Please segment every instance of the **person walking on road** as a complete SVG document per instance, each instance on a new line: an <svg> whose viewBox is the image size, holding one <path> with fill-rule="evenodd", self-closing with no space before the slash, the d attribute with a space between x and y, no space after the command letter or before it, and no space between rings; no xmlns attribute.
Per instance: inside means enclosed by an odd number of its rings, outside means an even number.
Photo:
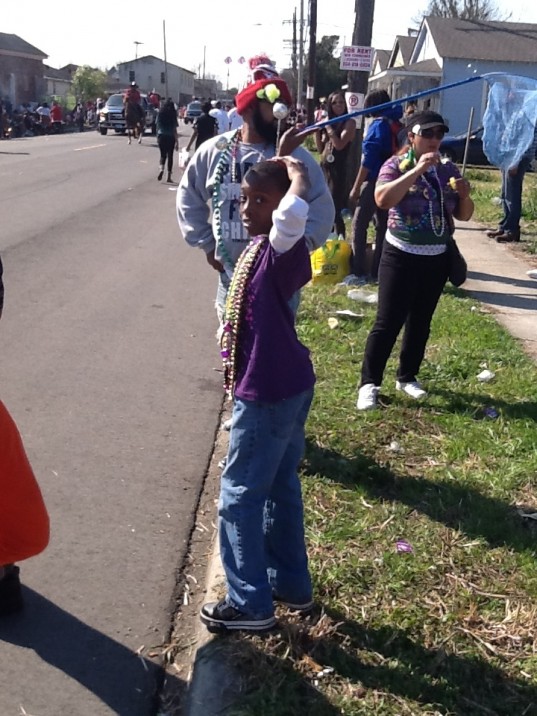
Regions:
<svg viewBox="0 0 537 716"><path fill-rule="evenodd" d="M274 601L303 614L313 610L312 589L305 543L302 500L298 469L305 445L305 424L312 399L315 377L308 350L298 339L289 302L292 296L311 279L311 265L305 234L308 211L308 171L303 163L289 156L257 163L245 174L240 193L240 214L252 240L239 259L233 277L227 301L222 338L225 389L233 399L232 421L227 463L221 478L219 521L220 554L226 577L227 594L222 601L204 604L199 616L210 631L243 630L262 632L275 626Z"/></svg>
<svg viewBox="0 0 537 716"><path fill-rule="evenodd" d="M160 159L159 172L156 178L160 181L163 175L165 166L167 160L167 182L172 182L173 160L173 151L178 149L178 139L177 130L178 122L174 102L170 99L165 102L163 107L159 112L157 116L157 140L160 152Z"/></svg>
<svg viewBox="0 0 537 716"><path fill-rule="evenodd" d="M310 153L298 145L304 139L294 137L298 130L291 128L284 132L278 145L278 120L274 115L274 107L280 110L283 104L290 106L292 100L287 84L279 76L270 60L263 55L250 60L251 74L248 85L236 96L237 109L244 121L242 127L204 142L194 154L181 180L177 194L177 216L182 235L188 244L205 252L209 266L218 273L219 278L216 302L217 313L221 321L231 276L238 258L249 241L248 233L242 225L239 213L240 183L247 170L261 160L272 158L277 154L292 155L304 163L308 172L310 187L306 198L309 206L305 235L309 250L322 246L328 236L334 221L334 205L320 167Z"/></svg>
<svg viewBox="0 0 537 716"><path fill-rule="evenodd" d="M202 114L195 120L192 134L186 148L187 152L191 149L192 144L195 142L195 149L197 150L202 143L213 137L217 134L217 120L209 114L211 107L210 102L205 102L202 106Z"/></svg>

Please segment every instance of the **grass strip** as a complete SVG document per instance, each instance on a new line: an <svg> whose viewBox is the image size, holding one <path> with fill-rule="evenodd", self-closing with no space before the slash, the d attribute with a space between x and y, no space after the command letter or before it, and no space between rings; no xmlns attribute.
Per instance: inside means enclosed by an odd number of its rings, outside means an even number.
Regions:
<svg viewBox="0 0 537 716"><path fill-rule="evenodd" d="M434 714L465 716L484 714L537 715L537 605L536 520L521 515L537 513L537 369L520 347L481 306L457 290L446 289L436 313L420 378L430 394L419 404L395 391L397 345L385 374L380 410L360 414L355 408L357 383L366 338L375 316L375 307L348 300L345 288L308 287L303 293L298 325L301 339L311 348L319 382L308 425L308 444L302 475L310 559L319 609L313 618L304 620L280 613L280 629L266 637L232 636L221 640L228 659L246 674L241 702L226 712L235 716L297 716ZM362 320L340 319L333 329L327 321L338 309L362 311ZM485 367L496 373L493 381L481 384L476 377ZM397 551L401 539L411 551ZM489 418L491 406L498 416Z"/></svg>

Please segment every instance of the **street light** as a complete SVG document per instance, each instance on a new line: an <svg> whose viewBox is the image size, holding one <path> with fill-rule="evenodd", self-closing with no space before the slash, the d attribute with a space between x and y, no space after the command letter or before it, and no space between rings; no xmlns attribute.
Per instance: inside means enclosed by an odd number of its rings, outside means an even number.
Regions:
<svg viewBox="0 0 537 716"><path fill-rule="evenodd" d="M145 43L138 41L134 41L135 47L135 59L137 59L138 53L138 46Z"/></svg>

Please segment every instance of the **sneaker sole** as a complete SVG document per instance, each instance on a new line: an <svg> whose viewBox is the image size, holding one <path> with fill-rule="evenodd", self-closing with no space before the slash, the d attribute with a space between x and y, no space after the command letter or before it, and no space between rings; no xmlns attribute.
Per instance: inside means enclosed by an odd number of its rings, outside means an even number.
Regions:
<svg viewBox="0 0 537 716"><path fill-rule="evenodd" d="M302 616L306 616L310 615L313 611L315 603L312 601L307 603L299 604L288 602L278 598L274 597L274 602L283 608L295 613L299 614Z"/></svg>
<svg viewBox="0 0 537 716"><path fill-rule="evenodd" d="M252 631L259 632L272 630L278 624L274 616L263 620L243 620L225 621L212 618L200 611L200 619L210 632L216 633L217 632L241 630L246 631Z"/></svg>

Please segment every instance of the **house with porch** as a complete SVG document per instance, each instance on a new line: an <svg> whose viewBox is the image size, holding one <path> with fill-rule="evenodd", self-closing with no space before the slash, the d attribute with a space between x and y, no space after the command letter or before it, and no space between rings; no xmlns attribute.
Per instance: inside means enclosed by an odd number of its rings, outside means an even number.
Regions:
<svg viewBox="0 0 537 716"><path fill-rule="evenodd" d="M412 95L419 92L492 72L503 72L537 79L537 24L471 20L462 20L454 18L426 17L414 37L397 36L386 68L382 71L376 63L369 79L369 89L385 88L393 99ZM419 108L429 108L441 113L449 124L451 134L463 133L467 129L471 108L474 112L473 127L480 125L485 111L488 93L488 84L483 81L476 81L426 96L418 101Z"/></svg>

